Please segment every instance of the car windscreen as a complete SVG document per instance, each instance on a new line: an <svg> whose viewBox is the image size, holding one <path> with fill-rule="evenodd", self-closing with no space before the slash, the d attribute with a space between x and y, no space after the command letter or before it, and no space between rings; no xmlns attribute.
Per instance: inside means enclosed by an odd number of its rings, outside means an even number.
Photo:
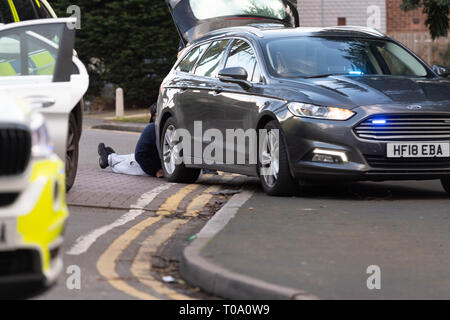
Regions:
<svg viewBox="0 0 450 320"><path fill-rule="evenodd" d="M286 7L282 0L216 0L212 6L212 0L190 0L190 3L193 13L198 20L208 19L226 16L239 16L243 15L267 17L282 20L287 17Z"/></svg>
<svg viewBox="0 0 450 320"><path fill-rule="evenodd" d="M14 22L13 16L8 2L7 0L0 0L0 23L5 24L9 23Z"/></svg>
<svg viewBox="0 0 450 320"><path fill-rule="evenodd" d="M276 40L268 40L263 44L268 67L271 74L275 76L284 78L315 77L330 75L341 75L345 74L358 75L384 75L425 77L428 73L422 63L407 51L393 42L387 40L335 37L305 37L280 38Z"/></svg>

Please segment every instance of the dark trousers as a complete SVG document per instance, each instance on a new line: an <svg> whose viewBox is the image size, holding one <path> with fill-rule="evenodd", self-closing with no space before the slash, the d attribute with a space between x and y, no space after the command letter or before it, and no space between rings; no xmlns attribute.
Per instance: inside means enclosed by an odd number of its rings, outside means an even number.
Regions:
<svg viewBox="0 0 450 320"><path fill-rule="evenodd" d="M141 167L145 173L151 176L156 176L157 171L161 169L161 161L158 152L156 143L156 139L155 124L151 122L144 130L141 135L137 143L135 151L135 158L137 162Z"/></svg>

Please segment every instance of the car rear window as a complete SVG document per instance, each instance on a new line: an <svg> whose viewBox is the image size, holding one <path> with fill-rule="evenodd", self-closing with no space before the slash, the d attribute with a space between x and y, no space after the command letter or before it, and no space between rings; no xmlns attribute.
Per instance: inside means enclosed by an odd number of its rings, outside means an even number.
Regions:
<svg viewBox="0 0 450 320"><path fill-rule="evenodd" d="M268 63L269 71L274 75L285 78L308 77L323 75L361 74L374 75L411 76L425 77L428 73L423 64L410 53L394 42L382 39L374 39L334 37L293 37L276 40L268 40L265 44L265 52Z"/></svg>
<svg viewBox="0 0 450 320"><path fill-rule="evenodd" d="M212 5L213 0L190 0L191 8L196 18L200 20L226 16L238 16L243 15L267 17L282 20L287 17L286 7L282 0L214 0L214 4Z"/></svg>

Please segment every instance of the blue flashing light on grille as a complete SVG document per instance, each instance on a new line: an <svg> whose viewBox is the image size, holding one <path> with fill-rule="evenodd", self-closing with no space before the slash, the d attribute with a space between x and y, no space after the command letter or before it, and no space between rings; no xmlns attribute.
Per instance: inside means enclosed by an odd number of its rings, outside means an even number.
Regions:
<svg viewBox="0 0 450 320"><path fill-rule="evenodd" d="M360 76L364 75L364 72L360 70L351 70L353 71L349 71L348 74L351 75L356 76Z"/></svg>
<svg viewBox="0 0 450 320"><path fill-rule="evenodd" d="M388 122L384 119L374 119L373 121L372 119L372 124L375 125L384 125Z"/></svg>

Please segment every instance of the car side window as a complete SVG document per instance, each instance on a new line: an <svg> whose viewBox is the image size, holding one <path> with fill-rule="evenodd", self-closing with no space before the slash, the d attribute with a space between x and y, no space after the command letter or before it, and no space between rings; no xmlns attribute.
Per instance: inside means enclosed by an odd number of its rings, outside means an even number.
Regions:
<svg viewBox="0 0 450 320"><path fill-rule="evenodd" d="M13 3L18 14L19 21L25 21L29 20L40 19L51 18L50 14L45 8L43 4L38 0L13 0Z"/></svg>
<svg viewBox="0 0 450 320"><path fill-rule="evenodd" d="M216 77L219 71L220 65L221 62L229 42L229 40L223 40L217 41L212 43L211 45L202 57L197 65L195 72L195 74L201 76Z"/></svg>
<svg viewBox="0 0 450 320"><path fill-rule="evenodd" d="M248 76L247 81L253 81L253 75L255 68L256 62L256 58L252 48L248 43L242 40L236 40L233 44L230 51L225 67L227 68L234 67L243 67L247 72Z"/></svg>
<svg viewBox="0 0 450 320"><path fill-rule="evenodd" d="M210 44L206 44L195 48L189 53L186 56L179 64L176 69L177 71L188 72L188 73L192 71L192 69L197 61L201 56L208 46Z"/></svg>
<svg viewBox="0 0 450 320"><path fill-rule="evenodd" d="M62 27L58 25L35 26L32 31L22 28L7 31L0 33L0 76L48 76L54 74L55 69L58 56L59 42L57 44L53 41L56 39L61 39L62 31Z"/></svg>
<svg viewBox="0 0 450 320"><path fill-rule="evenodd" d="M259 65L256 62L254 72L253 71L253 76L251 81L257 83L261 82L262 80L261 78L262 76Z"/></svg>

